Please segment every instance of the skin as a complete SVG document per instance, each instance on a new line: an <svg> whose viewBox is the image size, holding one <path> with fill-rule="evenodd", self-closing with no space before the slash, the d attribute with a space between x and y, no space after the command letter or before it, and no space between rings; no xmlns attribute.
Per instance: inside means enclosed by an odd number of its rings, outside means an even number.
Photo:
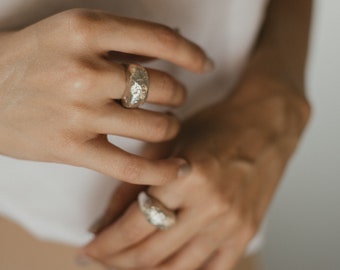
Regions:
<svg viewBox="0 0 340 270"><path fill-rule="evenodd" d="M180 122L172 115L139 109L127 110L117 102L123 95L126 84L125 68L118 61L135 55L166 60L191 71L201 73L211 70L212 66L205 53L198 46L182 37L175 31L162 25L119 17L99 11L76 9L60 13L18 31L0 34L0 153L14 158L50 162L64 163L89 168L127 182L146 185L159 185L175 179L186 161L180 158L174 158L163 160L152 160L130 154L109 143L106 135L111 134L138 139L148 142L163 142L174 138L179 132ZM185 101L185 87L170 75L160 71L149 69L150 85L148 102L168 106L179 106ZM136 35L142 37L138 43L133 39Z"/></svg>
<svg viewBox="0 0 340 270"><path fill-rule="evenodd" d="M249 242L256 233L268 208L286 166L297 145L306 124L310 116L310 106L305 95L304 76L304 69L307 50L311 8L311 0L272 0L269 6L264 26L242 77L229 98L199 112L184 122L179 136L169 143L149 145L144 152L147 157L158 158L173 156L185 158L190 163L190 168L185 175L162 186L150 187L123 184L113 196L106 213L96 226L97 237L80 252L113 269L147 270L228 270L233 268L243 255ZM143 189L148 190L149 194L157 198L169 208L177 211L178 219L176 225L164 231L159 231L149 224L141 213L135 200L137 193Z"/></svg>

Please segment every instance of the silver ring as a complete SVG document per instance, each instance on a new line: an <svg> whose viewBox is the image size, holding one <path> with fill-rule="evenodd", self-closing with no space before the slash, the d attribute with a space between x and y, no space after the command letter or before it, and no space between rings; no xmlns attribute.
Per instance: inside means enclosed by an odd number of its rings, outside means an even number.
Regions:
<svg viewBox="0 0 340 270"><path fill-rule="evenodd" d="M146 69L140 65L136 64L128 64L126 68L127 82L126 88L123 95L122 100L122 105L126 108L136 108L142 105L146 100L148 95L149 85L149 77Z"/></svg>
<svg viewBox="0 0 340 270"><path fill-rule="evenodd" d="M176 223L176 217L175 213L167 208L159 201L148 194L146 192L142 191L143 192L140 192L138 196L138 200L139 206L142 212L148 221L148 222L159 229L163 230L168 228L172 226Z"/></svg>

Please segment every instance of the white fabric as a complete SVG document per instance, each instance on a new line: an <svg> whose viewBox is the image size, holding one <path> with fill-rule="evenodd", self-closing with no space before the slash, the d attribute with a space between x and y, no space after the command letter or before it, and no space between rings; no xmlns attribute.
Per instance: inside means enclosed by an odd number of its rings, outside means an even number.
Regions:
<svg viewBox="0 0 340 270"><path fill-rule="evenodd" d="M196 75L166 63L157 63L155 66L166 70L173 74L187 85L189 90L189 103L179 112L183 117L188 115L226 95L237 78L247 57L258 31L266 4L266 0L187 0L183 1L169 0L164 1L156 0L123 0L119 1L105 0L88 1L74 0L0 0L0 29L12 29L27 25L40 19L59 11L75 7L80 7L101 9L125 16L136 17L162 23L174 28L178 28L181 33L202 46L216 63L216 70L210 75ZM0 155L0 213L21 224L32 233L41 238L77 245L81 245L89 241L93 237L87 230L92 223L104 210L111 194L118 182L108 177L86 169L57 164L51 164L17 160L6 157ZM111 141L124 148L137 153L142 143L122 138L111 137ZM258 248L260 241L259 237L252 242L250 249Z"/></svg>

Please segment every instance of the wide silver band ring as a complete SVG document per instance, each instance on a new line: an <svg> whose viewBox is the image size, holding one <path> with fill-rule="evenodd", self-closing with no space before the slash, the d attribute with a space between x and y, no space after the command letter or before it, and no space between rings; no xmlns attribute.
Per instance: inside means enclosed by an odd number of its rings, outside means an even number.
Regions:
<svg viewBox="0 0 340 270"><path fill-rule="evenodd" d="M145 192L143 191L139 193L138 197L138 201L140 209L148 221L150 223L157 228L161 230L167 229L174 225L176 222L176 217L175 213L167 208L158 200L154 198Z"/></svg>
<svg viewBox="0 0 340 270"><path fill-rule="evenodd" d="M148 95L149 87L149 78L148 73L146 69L140 65L136 64L127 64L126 67L126 71L127 81L126 88L122 97L122 105L126 108L136 108L142 105L146 100Z"/></svg>

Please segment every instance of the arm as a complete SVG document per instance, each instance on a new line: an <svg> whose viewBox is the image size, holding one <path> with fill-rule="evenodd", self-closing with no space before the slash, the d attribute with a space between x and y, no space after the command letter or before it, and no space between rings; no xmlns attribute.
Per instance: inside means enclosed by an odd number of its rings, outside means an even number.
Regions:
<svg viewBox="0 0 340 270"><path fill-rule="evenodd" d="M308 50L311 17L312 13L312 0L295 1L291 0L272 0L269 4L266 18L254 49L240 82L231 96L223 102L221 109L224 113L229 115L233 125L247 127L248 133L252 133L251 146L247 148L240 146L239 152L245 159L254 160L262 153L269 143L280 152L281 158L287 162L294 150L309 119L311 111L310 105L306 95L305 86L305 67ZM268 183L261 183L268 189L267 193L273 195L280 178L268 178ZM262 217L271 199L270 195L266 201L260 215ZM248 141L241 141L240 145L249 145Z"/></svg>
<svg viewBox="0 0 340 270"><path fill-rule="evenodd" d="M304 92L304 68L307 51L311 6L311 1L273 0L269 6L267 16L252 55L242 77L231 96L219 103L204 109L186 121L178 138L174 141L174 145L162 145L149 151L150 155L160 156L165 153L170 153L187 159L191 165L191 171L175 181L160 187L149 187L148 192L172 209L177 209L179 219L174 227L166 231L158 232L146 222L135 201L120 219L119 215L129 204L119 202L119 193L127 194L129 187L125 185L114 195L109 208L102 221L97 238L81 251L107 265L120 268L173 269L232 269L243 254L249 242L256 233L267 210L288 161L296 146L309 117L310 107ZM136 194L136 188L130 187L130 194ZM130 196L130 201L134 200L135 196ZM114 223L106 228L113 219Z"/></svg>
<svg viewBox="0 0 340 270"><path fill-rule="evenodd" d="M304 79L305 65L308 48L310 23L312 12L312 0L303 0L299 1L289 0L273 0L269 5L266 19L253 54L252 61L258 71L264 72L284 81L289 82L302 90L304 87Z"/></svg>
<svg viewBox="0 0 340 270"><path fill-rule="evenodd" d="M299 121L299 129L301 132L309 117L310 111L309 105L305 93L305 77L304 79L306 57L308 49L310 23L312 7L312 0L306 0L299 1L289 0L274 0L269 3L266 19L243 77L243 82L248 81L261 84L261 81L278 84L282 84L282 89L278 89L274 92L270 87L258 87L255 89L242 88L237 90L227 102L234 102L240 105L259 98L265 98L276 95L295 98L297 103L296 120Z"/></svg>

